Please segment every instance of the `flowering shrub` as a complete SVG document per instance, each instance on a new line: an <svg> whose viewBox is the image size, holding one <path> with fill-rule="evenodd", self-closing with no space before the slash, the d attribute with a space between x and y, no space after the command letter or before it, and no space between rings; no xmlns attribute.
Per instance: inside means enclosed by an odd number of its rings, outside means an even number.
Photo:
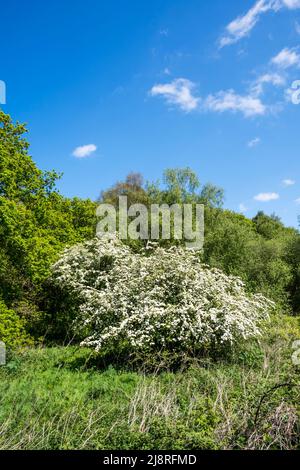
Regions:
<svg viewBox="0 0 300 470"><path fill-rule="evenodd" d="M81 344L92 347L97 351L105 347L119 348L125 344L130 350L146 352L159 349L186 351L190 352L215 346L226 345L231 346L234 342L261 334L259 327L262 320L267 319L273 303L261 295L251 295L246 293L244 284L239 278L228 276L220 271L201 264L197 253L181 248L166 249L149 246L142 252L136 253L116 239L111 241L95 239L67 250L62 257L53 267L53 281L73 296L80 305L78 313L73 326L84 338Z"/></svg>

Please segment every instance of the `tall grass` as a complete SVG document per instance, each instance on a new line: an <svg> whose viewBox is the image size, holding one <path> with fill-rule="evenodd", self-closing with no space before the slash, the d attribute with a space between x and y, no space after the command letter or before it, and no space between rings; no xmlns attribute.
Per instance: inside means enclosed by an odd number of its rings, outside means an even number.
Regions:
<svg viewBox="0 0 300 470"><path fill-rule="evenodd" d="M297 320L290 320L283 328L281 321L273 322L266 337L259 342L253 342L236 350L231 359L213 361L209 359L192 359L181 369L175 371L157 370L153 373L132 370L128 368L98 367L89 350L72 347L28 349L9 358L8 364L0 369L0 449L195 449L300 449L300 391L299 370L291 362L291 343L299 331L296 326Z"/></svg>

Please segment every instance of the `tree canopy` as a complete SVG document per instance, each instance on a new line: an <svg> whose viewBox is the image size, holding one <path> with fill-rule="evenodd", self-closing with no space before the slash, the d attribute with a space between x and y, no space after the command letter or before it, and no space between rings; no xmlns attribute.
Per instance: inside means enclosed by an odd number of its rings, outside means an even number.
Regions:
<svg viewBox="0 0 300 470"><path fill-rule="evenodd" d="M54 293L48 282L51 267L60 257L64 249L93 238L96 230L96 209L98 202L86 199L64 197L56 188L56 182L62 175L54 171L44 171L38 168L29 153L29 144L25 137L27 130L23 124L13 122L8 115L0 111L0 297L2 312L7 310L10 324L14 310L22 321L22 327L34 333L37 323L39 333L49 327L49 323L39 324L40 318L60 323L56 330L62 336L70 319L65 313L65 299L61 299L58 287ZM128 198L128 205L139 203L148 206L152 204L195 204L200 203L205 205L205 237L204 252L198 255L204 263L222 270L225 274L239 276L249 292L259 292L276 301L278 306L296 314L300 314L300 236L298 230L285 227L276 215L268 216L261 211L252 219L222 208L224 201L224 191L210 183L202 184L194 171L188 168L166 169L160 182L146 182L140 173L129 173L125 180L117 182L110 188L101 192L100 201L118 206L118 197L125 194ZM161 243L162 248L167 248L174 244L178 245L178 241L170 239L167 244ZM134 241L136 251L143 249L143 242Z"/></svg>

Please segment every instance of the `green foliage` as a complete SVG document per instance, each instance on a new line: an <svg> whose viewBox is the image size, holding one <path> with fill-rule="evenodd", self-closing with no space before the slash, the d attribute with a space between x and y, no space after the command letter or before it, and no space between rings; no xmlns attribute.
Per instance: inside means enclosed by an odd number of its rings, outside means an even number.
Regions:
<svg viewBox="0 0 300 470"><path fill-rule="evenodd" d="M6 347L10 348L14 348L33 344L32 340L26 332L24 322L18 316L15 311L7 308L3 301L0 300L0 341L5 343Z"/></svg>
<svg viewBox="0 0 300 470"><path fill-rule="evenodd" d="M114 204L118 208L118 196L127 194L129 204L134 203L153 204L168 204L201 203L205 204L205 242L203 260L211 266L221 269L228 274L236 275L242 278L252 292L260 292L276 301L280 307L289 310L293 309L295 313L300 312L300 236L297 230L285 227L276 215L268 216L261 211L251 220L240 214L221 209L224 197L223 190L210 184L202 186L196 174L189 168L182 169L167 169L163 176L163 187L159 182L143 185L142 175L129 175L124 183L118 183L110 190L103 192L101 201ZM174 240L171 232L171 240L159 240L160 245L167 247L171 245L180 245L182 241ZM135 249L140 249L143 245L142 241L127 241L129 245Z"/></svg>
<svg viewBox="0 0 300 470"><path fill-rule="evenodd" d="M165 170L163 177L165 188L161 193L160 198L162 203L172 204L177 203L181 204L186 203L202 203L211 206L218 207L222 205L224 197L224 191L211 184L207 184L202 187L201 191L198 190L201 186L200 182L196 173L189 168L184 168L182 169L169 169Z"/></svg>
<svg viewBox="0 0 300 470"><path fill-rule="evenodd" d="M144 310L135 306L135 299L148 286L155 309L158 300L172 311L178 299L190 299L191 305L203 297L204 289L187 288L202 273L198 268L185 279L182 274L201 261L230 275L239 276L245 283L245 298L254 298L251 292L261 292L277 302L277 314L271 315L271 321L261 325L263 335L258 339L245 341L240 337L220 360L219 351L197 350L191 358L191 347L184 352L182 340L175 351L159 347L158 353L145 355L146 349L142 346L140 354L134 357L128 353L128 339L121 338L119 342L103 348L100 354L83 347L56 347L64 341L79 341L79 333L72 330L74 319L78 317L80 302L71 288L50 282L51 265L58 261L64 248L93 239L96 225L96 202L64 197L56 190L56 180L62 176L54 171L41 171L29 156L29 144L23 136L27 131L24 125L14 122L0 110L0 339L9 349L8 363L0 368L0 449L170 449L174 450L217 449L300 449L300 394L299 367L292 363L293 343L300 338L300 317L283 315L280 311L300 313L300 231L284 227L278 217L260 212L251 220L239 214L221 209L224 198L223 190L209 183L201 186L198 176L189 168L165 170L162 182L144 183L141 174L134 173L101 194L100 201L117 205L119 195L128 196L128 204L205 204L205 250L193 263L183 255L177 265L175 255L182 252L174 249L168 263L148 249L146 257L134 265L141 255L142 241L129 242L133 250L122 248L126 256L119 266L120 283L111 282L111 289L101 297L102 314L100 319L95 291L102 289L93 277L101 273L107 287L112 258L111 251L101 261L92 254L89 266L83 277L71 275L69 285L76 281L78 285L88 287L92 284L94 295L87 289L86 298L95 302L85 313L96 312L93 322L84 325L86 335L92 324L94 333L104 320L108 329L121 311L121 326L126 305L132 301L138 315ZM209 293L203 303L215 307L218 283L211 280ZM147 323L137 315L137 322L132 324L132 337L139 332L144 340ZM240 311L247 324L252 324L254 309L246 309L244 301ZM54 348L32 348L33 339L56 344ZM191 309L182 310L178 307L179 321L191 313ZM168 248L181 242L172 239L159 243ZM148 279L143 280L140 268L149 265ZM159 312L158 320L166 322L165 311ZM74 247L74 265L77 271L79 261ZM120 309L117 303L122 301L127 290L129 294ZM173 328L173 317L164 327ZM230 299L229 290L224 289L224 298ZM226 275L218 271L218 276L225 279ZM108 312L109 298L112 308Z"/></svg>
<svg viewBox="0 0 300 470"><path fill-rule="evenodd" d="M37 196L48 194L52 189L58 176L56 172L43 172L38 169L27 152L29 145L26 140L21 137L26 131L25 126L18 123L14 124L9 116L0 111L0 172L1 176L0 187L0 197L12 200L16 200L23 203L33 204Z"/></svg>
<svg viewBox="0 0 300 470"><path fill-rule="evenodd" d="M287 261L292 268L293 277L290 284L290 288L292 304L294 312L300 314L300 238L299 234L296 234L292 237L291 237L287 246L287 252L285 257Z"/></svg>
<svg viewBox="0 0 300 470"><path fill-rule="evenodd" d="M22 136L26 131L25 127L19 123L14 124L9 116L0 111L0 296L10 305L26 300L32 303L40 303L42 286L50 271L50 266L54 263L65 246L74 244L92 237L94 233L96 221L95 213L96 205L91 200L69 199L65 198L55 190L56 179L60 177L55 171L42 171L38 169L28 153L29 144Z"/></svg>
<svg viewBox="0 0 300 470"><path fill-rule="evenodd" d="M111 204L117 208L120 196L127 196L128 206L136 203L148 205L150 202L149 197L146 191L143 186L143 178L141 174L137 173L129 173L124 182L118 182L113 185L110 189L101 192L99 201L104 203Z"/></svg>
<svg viewBox="0 0 300 470"><path fill-rule="evenodd" d="M0 296L8 307L14 309L21 318L26 318L26 328L37 337L43 335L46 329L56 339L65 338L75 313L75 308L70 310L69 297L58 289L54 292L47 282L51 265L57 261L64 248L93 238L96 226L95 201L65 198L56 189L56 180L62 176L54 171L41 171L35 164L29 154L29 145L23 134L27 132L24 125L13 122L9 116L0 111ZM129 174L124 182L119 182L101 195L101 201L117 205L118 195L127 195L129 204L142 203L148 206L153 203L162 204L205 203L205 248L202 259L205 263L243 279L249 291L259 292L276 301L280 308L300 314L300 231L284 227L276 215L270 217L261 212L252 220L233 212L221 209L224 197L223 190L210 184L201 185L198 176L189 168L175 169L164 171L162 182L144 184L142 175L135 173ZM138 240L128 242L135 251L139 251L144 244ZM180 245L180 241L174 239L159 242L163 246Z"/></svg>
<svg viewBox="0 0 300 470"><path fill-rule="evenodd" d="M274 322L271 335L267 334L260 343L253 343L252 353L245 351L243 358L233 357L231 362L191 359L184 368L174 372L156 369L156 373L146 375L140 371L129 370L133 365L128 363L127 368L117 369L111 366L100 368L95 361L95 354L84 348L71 347L29 350L11 358L5 367L0 367L0 449L95 449L150 450L241 449L300 449L299 372L290 359L291 353L290 338L281 338L280 349L273 338L278 337L277 329L294 323L294 319L283 317ZM258 358L253 362L254 349ZM241 356L243 348L235 353Z"/></svg>
<svg viewBox="0 0 300 470"><path fill-rule="evenodd" d="M148 205L153 204L170 204L199 203L206 204L213 207L218 207L222 206L224 197L224 191L220 188L208 183L202 187L196 173L189 168L181 169L166 169L163 174L163 186L160 181L143 184L143 177L138 173L130 173L126 178L124 182L118 182L109 189L101 192L100 202L108 203L118 207L118 200L119 196L127 196L128 200L128 206L136 203Z"/></svg>
<svg viewBox="0 0 300 470"><path fill-rule="evenodd" d="M284 234L288 230L286 230L281 222L279 217L274 214L270 216L268 216L261 211L260 210L253 219L257 233L261 235L266 239L272 239Z"/></svg>
<svg viewBox="0 0 300 470"><path fill-rule="evenodd" d="M217 209L206 208L205 218L206 224L206 229L204 251L204 261L209 264L220 268L226 273L240 276L246 283L250 290L260 292L276 301L280 306L289 309L293 306L295 310L299 308L297 274L299 267L299 258L291 253L296 251L299 245L300 235L296 230L284 227L277 218L269 217L262 213L258 214L252 221L241 215L228 211L221 211Z"/></svg>
<svg viewBox="0 0 300 470"><path fill-rule="evenodd" d="M250 220L241 215L228 211L222 211L206 208L205 215L205 234L204 257L205 262L215 267L218 267L228 273L238 275L244 278L248 268L248 263L252 255L248 245L251 242L257 240L257 238L253 224Z"/></svg>

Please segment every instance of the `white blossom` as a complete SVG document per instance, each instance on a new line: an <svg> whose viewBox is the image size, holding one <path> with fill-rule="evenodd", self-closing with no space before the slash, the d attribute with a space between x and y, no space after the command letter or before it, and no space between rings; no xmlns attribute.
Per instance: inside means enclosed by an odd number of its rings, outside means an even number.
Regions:
<svg viewBox="0 0 300 470"><path fill-rule="evenodd" d="M244 284L238 277L224 275L221 271L202 264L197 253L183 248L174 247L167 249L152 247L136 253L117 239L113 240L95 239L67 250L62 257L53 267L53 281L69 291L80 301L79 311L73 327L76 331L89 332L83 340L82 345L93 347L97 352L104 346L111 346L117 348L123 341L134 351L149 351L155 348L179 349L184 352L224 344L231 345L241 339L246 339L260 334L260 323L267 318L274 304L260 294L252 295L247 293Z"/></svg>

